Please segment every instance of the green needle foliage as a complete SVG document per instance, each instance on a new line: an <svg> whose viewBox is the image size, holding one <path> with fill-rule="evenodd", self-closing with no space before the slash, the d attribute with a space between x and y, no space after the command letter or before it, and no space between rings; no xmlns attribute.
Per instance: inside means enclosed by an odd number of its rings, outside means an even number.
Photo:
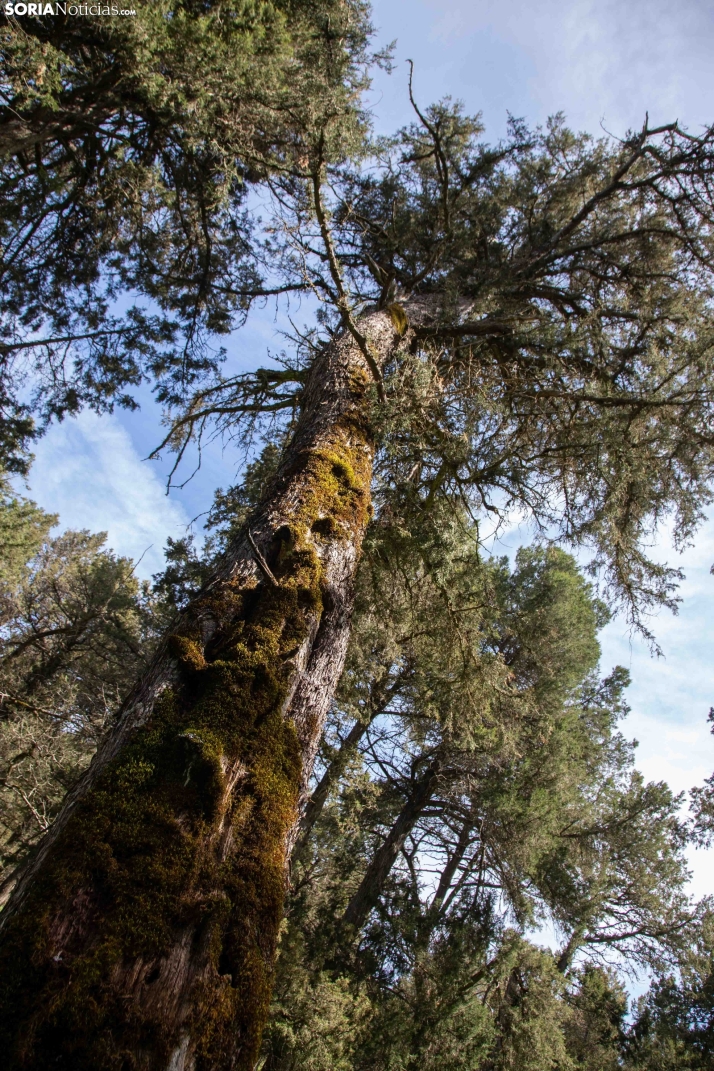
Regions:
<svg viewBox="0 0 714 1071"><path fill-rule="evenodd" d="M712 916L707 914L697 941L693 943L682 960L678 974L663 974L655 980L647 994L637 1002L634 1021L627 1047L625 1066L636 1071L640 1069L702 1071L711 1068L714 1057L714 949L712 942Z"/></svg>
<svg viewBox="0 0 714 1071"><path fill-rule="evenodd" d="M543 131L513 122L507 140L493 147L483 141L481 123L448 100L416 114L419 122L373 145L368 159L332 165L324 148L323 127L317 122L305 137L309 150L301 166L271 178L275 266L285 285L309 285L321 300L321 331L302 336L297 355L284 365L221 380L195 394L188 408L177 409L168 442L180 453L212 425L237 439L258 420L290 416L300 402L307 366L329 332L347 331L360 340L360 313L372 304L385 308L405 333L403 349L383 367L361 340L377 382L374 422L380 446L377 490L399 515L431 507L439 497L458 498L482 522L519 510L541 529L589 549L611 598L623 601L636 624L647 634L646 611L659 604L674 605L678 574L647 555L655 533L666 521L680 546L690 540L709 500L712 474L712 225L714 221L714 131L693 136L675 124L631 132L622 141L573 134L558 116Z"/></svg>
<svg viewBox="0 0 714 1071"><path fill-rule="evenodd" d="M23 444L50 420L88 404L99 410L133 403L134 389L145 380L155 386L159 400L176 402L222 358L216 340L241 323L253 300L275 292L261 256L262 239L248 210L249 189L273 170L288 167L301 153L301 131L310 120L330 126L325 149L336 160L360 138L359 92L363 87L369 25L361 0L280 0L273 2L202 3L191 0L154 0L138 5L135 17L0 17L0 108L0 332L0 398L5 428L1 445L6 467L23 468Z"/></svg>
<svg viewBox="0 0 714 1071"><path fill-rule="evenodd" d="M13 495L8 479L0 473L0 580L5 584L11 584L20 580L27 562L33 557L47 537L50 530L58 519L56 515L46 513L29 500Z"/></svg>
<svg viewBox="0 0 714 1071"><path fill-rule="evenodd" d="M358 593L349 658L323 744L316 785L332 776L298 848L277 973L278 985L262 1060L263 1071L400 1069L610 1071L707 1066L708 919L684 894L686 831L667 786L646 783L632 770L633 748L619 733L627 675L621 668L599 680L597 632L609 615L567 553L556 549L521 549L513 566L484 554L472 521L457 507L441 501L408 530L387 512L372 525L358 576ZM270 444L237 487L217 493L203 555L188 541L173 542L152 594L137 584L129 562L103 550L104 537L70 532L51 538L55 518L6 490L0 515L3 544L0 758L2 896L89 760L127 690L145 665L166 622L210 575L241 516L251 509L274 470L280 451ZM345 912L397 821L411 804L411 823L390 867L375 875L369 908L358 927L345 923ZM628 1028L620 972L644 967L658 978ZM558 936L556 953L540 948L537 928L546 923ZM437 759L438 775L417 801L415 791Z"/></svg>
<svg viewBox="0 0 714 1071"><path fill-rule="evenodd" d="M558 550L521 550L512 569L505 560L482 558L471 525L454 523L437 544L430 523L410 535L376 525L363 561L351 650L323 750L323 771L335 770L328 794L293 865L293 885L263 1068L282 1071L297 1069L533 1069L608 1071L620 1066L626 1039L626 1000L615 970L676 969L697 931L699 911L685 895L685 827L677 814L680 802L664 784L646 784L633 767L633 748L619 733L627 675L622 668L599 680L597 631L609 616L568 555ZM388 872L376 872L374 862L407 812L411 823ZM370 906L356 927L347 907L367 875L374 885ZM537 946L534 928L553 926L561 946L555 955ZM437 755L440 769L426 796L414 792ZM356 742L348 727L361 723L365 730Z"/></svg>
<svg viewBox="0 0 714 1071"><path fill-rule="evenodd" d="M171 612L134 578L133 563L104 549L106 535L68 531L56 536L49 535L58 518L5 491L0 504L0 897L5 900L19 866L49 827L72 784L85 769L125 695L140 671L145 668Z"/></svg>

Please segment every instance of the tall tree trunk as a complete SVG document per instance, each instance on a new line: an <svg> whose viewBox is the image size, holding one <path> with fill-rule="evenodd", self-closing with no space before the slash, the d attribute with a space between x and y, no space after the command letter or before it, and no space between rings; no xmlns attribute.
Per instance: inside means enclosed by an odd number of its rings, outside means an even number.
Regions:
<svg viewBox="0 0 714 1071"><path fill-rule="evenodd" d="M442 765L441 757L436 756L420 779L416 782L385 840L373 857L359 887L353 895L342 917L343 924L359 929L364 924L370 911L376 904L385 882L408 836L435 792Z"/></svg>
<svg viewBox="0 0 714 1071"><path fill-rule="evenodd" d="M387 688L380 682L373 690L368 707L364 712L364 720L356 721L310 796L304 808L294 849L295 857L299 857L306 847L313 829L323 810L331 789L339 780L356 751L362 738L377 717L386 710L400 687L402 678L401 673L395 682Z"/></svg>
<svg viewBox="0 0 714 1071"><path fill-rule="evenodd" d="M361 347L347 334L326 348L307 383L300 422L268 495L216 576L189 607L121 713L120 719L17 885L0 921L0 1040L6 1068L99 1071L198 1071L253 1068L267 1009L286 884L287 861L328 706L342 670L348 638L355 567L369 514L373 443L368 417L371 380ZM404 311L367 313L359 323L374 361L383 366L401 342Z"/></svg>

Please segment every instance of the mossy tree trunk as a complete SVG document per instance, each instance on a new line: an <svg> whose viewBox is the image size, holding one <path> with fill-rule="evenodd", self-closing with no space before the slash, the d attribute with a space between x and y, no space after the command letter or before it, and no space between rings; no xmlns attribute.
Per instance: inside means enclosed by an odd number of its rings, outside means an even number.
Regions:
<svg viewBox="0 0 714 1071"><path fill-rule="evenodd" d="M85 1071L252 1069L268 1007L289 857L327 709L343 667L352 606L354 573L369 513L373 442L368 420L371 378L361 349L347 333L324 350L306 386L301 419L269 493L222 568L186 612L124 708L121 718L13 893L0 928L0 1038L7 1068ZM399 345L405 313L369 312L359 323L375 361L382 365Z"/></svg>

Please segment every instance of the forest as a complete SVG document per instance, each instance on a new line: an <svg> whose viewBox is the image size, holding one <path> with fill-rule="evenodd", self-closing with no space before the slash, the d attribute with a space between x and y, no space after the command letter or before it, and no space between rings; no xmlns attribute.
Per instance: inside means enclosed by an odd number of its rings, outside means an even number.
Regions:
<svg viewBox="0 0 714 1071"><path fill-rule="evenodd" d="M629 671L602 661L599 634L616 614L657 651L654 611L676 607L681 573L651 553L655 534L668 525L678 547L696 539L714 488L714 126L695 134L676 121L615 136L575 133L559 113L542 128L514 118L499 142L457 101L421 101L413 66L407 87L413 121L389 136L376 133L367 98L371 77L393 64L362 0L154 0L126 18L75 18L58 13L0 15L0 410L0 1043L11 1071L646 1071L714 1069L714 902L690 895L687 850L714 837L714 775L685 796L639 772L627 722ZM164 568L145 581L101 532L68 529L28 495L33 449L50 427L89 409L103 417L138 406L148 388L162 412L153 455L170 459L171 481L202 480L201 452L218 440L235 450L241 467L194 530L167 542ZM282 310L285 349L256 354L252 370L233 369L227 343L268 308ZM485 535L526 517L534 538L510 557L497 554Z"/></svg>

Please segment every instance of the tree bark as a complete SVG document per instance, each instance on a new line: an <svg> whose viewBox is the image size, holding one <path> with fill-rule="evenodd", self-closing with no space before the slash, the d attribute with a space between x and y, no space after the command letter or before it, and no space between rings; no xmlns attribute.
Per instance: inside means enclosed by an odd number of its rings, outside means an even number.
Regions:
<svg viewBox="0 0 714 1071"><path fill-rule="evenodd" d="M556 968L562 974L566 974L572 965L573 960L583 943L586 931L586 925L582 923L575 927L570 937L556 959Z"/></svg>
<svg viewBox="0 0 714 1071"><path fill-rule="evenodd" d="M359 887L351 899L342 917L342 924L360 929L378 899L385 882L408 836L422 812L434 794L438 777L441 770L441 759L436 757L414 787L393 825L386 839L372 859Z"/></svg>
<svg viewBox="0 0 714 1071"><path fill-rule="evenodd" d="M438 919L443 903L449 892L454 877L463 859L469 845L470 837L473 827L473 822L469 820L463 824L454 850L448 859L445 867L441 874L438 886L428 910L427 915L432 929Z"/></svg>
<svg viewBox="0 0 714 1071"><path fill-rule="evenodd" d="M47 108L36 108L24 117L8 108L0 109L0 159L23 153L31 152L38 145L44 147L61 141L65 143L95 135L102 124L119 113L120 108L117 102L97 104L85 99L74 100L70 107L61 107L58 112Z"/></svg>
<svg viewBox="0 0 714 1071"><path fill-rule="evenodd" d="M253 1068L268 1007L291 848L326 714L344 663L352 608L354 573L369 512L374 443L369 421L371 379L361 347L347 333L328 346L312 368L297 429L267 496L217 574L182 616L146 675L124 705L120 718L20 879L0 920L0 1039L7 1069L83 1071L199 1071ZM361 317L360 328L379 366L391 358L402 340L404 313L373 311Z"/></svg>

